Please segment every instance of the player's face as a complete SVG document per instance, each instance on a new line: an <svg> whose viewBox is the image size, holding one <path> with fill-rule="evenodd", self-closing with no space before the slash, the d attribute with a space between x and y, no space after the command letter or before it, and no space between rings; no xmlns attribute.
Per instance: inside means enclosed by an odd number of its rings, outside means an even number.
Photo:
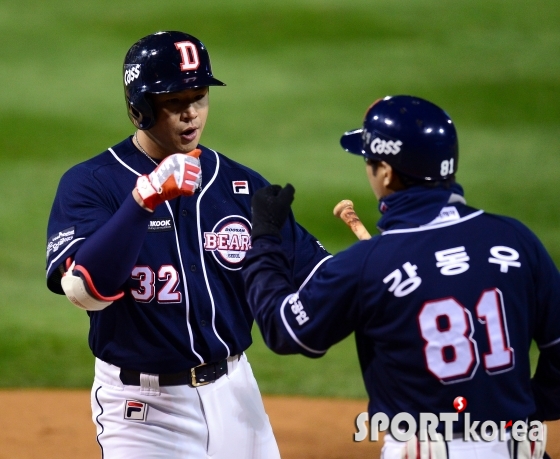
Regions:
<svg viewBox="0 0 560 459"><path fill-rule="evenodd" d="M151 95L156 117L156 125L145 132L156 148L159 157L163 157L180 152L187 153L193 150L198 144L207 120L209 105L209 92L207 87L188 89L180 92L163 94L155 94Z"/></svg>

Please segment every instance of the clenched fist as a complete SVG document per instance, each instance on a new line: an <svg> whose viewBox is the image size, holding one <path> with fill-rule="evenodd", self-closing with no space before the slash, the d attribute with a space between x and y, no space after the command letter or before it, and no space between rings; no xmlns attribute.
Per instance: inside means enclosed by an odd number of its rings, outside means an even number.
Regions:
<svg viewBox="0 0 560 459"><path fill-rule="evenodd" d="M192 196L201 183L201 170L199 157L201 150L197 149L187 154L177 153L169 156L163 160L153 172L148 175L143 175L138 178L136 186L136 190L145 207L152 211L160 204L165 201L181 196Z"/></svg>
<svg viewBox="0 0 560 459"><path fill-rule="evenodd" d="M281 238L281 230L287 219L291 209L291 203L293 202L295 190L291 184L287 184L284 188L278 185L270 185L256 191L252 198L252 240L254 241L258 236L269 235Z"/></svg>

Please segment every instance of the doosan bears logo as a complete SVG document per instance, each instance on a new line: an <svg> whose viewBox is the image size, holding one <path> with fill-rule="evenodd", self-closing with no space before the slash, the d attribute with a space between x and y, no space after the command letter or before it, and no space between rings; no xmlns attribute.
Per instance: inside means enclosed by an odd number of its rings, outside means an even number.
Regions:
<svg viewBox="0 0 560 459"><path fill-rule="evenodd" d="M251 246L250 231L251 226L249 221L244 217L236 215L232 215L224 218L216 224L211 232L204 232L204 250L213 252L213 255L218 263L225 268L231 270L237 270L241 269L241 264Z"/></svg>

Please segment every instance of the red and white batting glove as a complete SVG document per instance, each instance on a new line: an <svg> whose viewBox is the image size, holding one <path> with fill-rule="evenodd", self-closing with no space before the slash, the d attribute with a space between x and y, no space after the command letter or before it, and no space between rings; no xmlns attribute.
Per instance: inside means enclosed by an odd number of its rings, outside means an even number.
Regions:
<svg viewBox="0 0 560 459"><path fill-rule="evenodd" d="M149 209L153 211L157 206L165 201L181 196L192 196L200 186L201 180L201 169L199 157L201 150L196 149L187 154L177 153L169 156L163 160L153 172L148 175L143 175L138 178L136 185L136 189L144 205Z"/></svg>

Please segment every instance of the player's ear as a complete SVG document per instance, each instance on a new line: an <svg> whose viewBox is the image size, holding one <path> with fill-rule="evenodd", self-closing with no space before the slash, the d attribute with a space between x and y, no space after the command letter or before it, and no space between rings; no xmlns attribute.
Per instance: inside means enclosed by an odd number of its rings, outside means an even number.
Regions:
<svg viewBox="0 0 560 459"><path fill-rule="evenodd" d="M381 184L386 188L390 188L390 185L394 179L395 175L393 168L385 161L379 161L376 166L376 170L375 172L379 179L381 180Z"/></svg>
<svg viewBox="0 0 560 459"><path fill-rule="evenodd" d="M398 174L393 167L382 160L381 164L383 165L382 171L383 169L383 186L389 190L393 191L397 191L402 190L406 188L402 182Z"/></svg>

